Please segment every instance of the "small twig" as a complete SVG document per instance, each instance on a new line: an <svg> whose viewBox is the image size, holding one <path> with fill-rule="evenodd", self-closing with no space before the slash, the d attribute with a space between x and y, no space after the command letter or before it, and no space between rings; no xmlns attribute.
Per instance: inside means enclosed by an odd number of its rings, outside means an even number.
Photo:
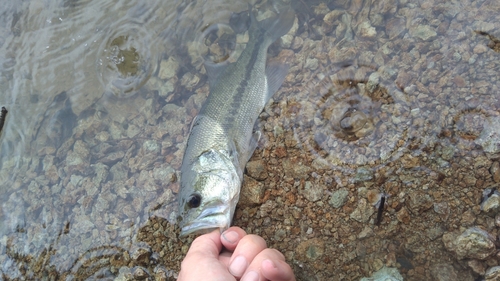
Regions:
<svg viewBox="0 0 500 281"><path fill-rule="evenodd" d="M5 121L6 116L8 112L6 108L4 107L1 108L0 117L0 132L2 131Z"/></svg>

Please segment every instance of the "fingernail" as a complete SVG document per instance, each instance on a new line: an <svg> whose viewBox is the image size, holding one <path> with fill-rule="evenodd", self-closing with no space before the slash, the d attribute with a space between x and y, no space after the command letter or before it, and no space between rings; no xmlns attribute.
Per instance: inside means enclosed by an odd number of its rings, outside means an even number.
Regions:
<svg viewBox="0 0 500 281"><path fill-rule="evenodd" d="M259 279L259 275L258 273L254 271L251 271L244 275L243 278L240 279L240 281L258 281Z"/></svg>
<svg viewBox="0 0 500 281"><path fill-rule="evenodd" d="M234 231L227 231L223 233L222 232L222 237L227 241L231 243L235 243L239 237L238 233Z"/></svg>
<svg viewBox="0 0 500 281"><path fill-rule="evenodd" d="M246 260L246 258L242 256L238 256L232 261L229 267L229 270L232 275L236 277L241 277L245 271L248 265L248 263Z"/></svg>
<svg viewBox="0 0 500 281"><path fill-rule="evenodd" d="M268 259L267 259L263 261L262 264L263 267L266 266L274 268L277 268L276 264L272 261Z"/></svg>

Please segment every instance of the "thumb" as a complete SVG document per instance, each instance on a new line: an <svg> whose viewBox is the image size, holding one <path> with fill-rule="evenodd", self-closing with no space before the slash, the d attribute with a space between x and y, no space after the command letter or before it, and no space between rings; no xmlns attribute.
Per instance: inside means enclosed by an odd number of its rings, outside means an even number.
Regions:
<svg viewBox="0 0 500 281"><path fill-rule="evenodd" d="M198 237L193 241L189 250L187 254L186 253L186 258L201 255L201 257L209 257L207 256L218 258L219 255L222 249L222 244L220 240L220 230L216 228L216 230Z"/></svg>

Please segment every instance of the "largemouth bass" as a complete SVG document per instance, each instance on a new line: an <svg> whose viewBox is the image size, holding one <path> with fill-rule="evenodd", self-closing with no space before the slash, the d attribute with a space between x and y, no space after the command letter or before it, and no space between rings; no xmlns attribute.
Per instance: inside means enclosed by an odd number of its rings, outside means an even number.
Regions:
<svg viewBox="0 0 500 281"><path fill-rule="evenodd" d="M210 93L199 114L193 121L181 168L181 184L178 196L181 236L219 228L224 230L230 226L239 197L245 166L255 149L261 132L252 130L259 115L268 101L281 85L288 71L288 66L280 64L270 64L266 66L267 49L271 44L290 30L296 16L289 7L275 17L258 22L250 8L251 23L249 29L249 42L236 62L225 67L206 67L210 82Z"/></svg>

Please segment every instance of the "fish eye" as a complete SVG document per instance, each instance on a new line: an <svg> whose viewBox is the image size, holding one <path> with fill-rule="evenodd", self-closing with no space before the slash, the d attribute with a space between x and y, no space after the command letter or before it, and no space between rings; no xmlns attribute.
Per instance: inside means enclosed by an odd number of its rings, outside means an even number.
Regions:
<svg viewBox="0 0 500 281"><path fill-rule="evenodd" d="M196 208L200 206L201 202L201 195L200 195L196 193L191 195L187 203L190 208Z"/></svg>

